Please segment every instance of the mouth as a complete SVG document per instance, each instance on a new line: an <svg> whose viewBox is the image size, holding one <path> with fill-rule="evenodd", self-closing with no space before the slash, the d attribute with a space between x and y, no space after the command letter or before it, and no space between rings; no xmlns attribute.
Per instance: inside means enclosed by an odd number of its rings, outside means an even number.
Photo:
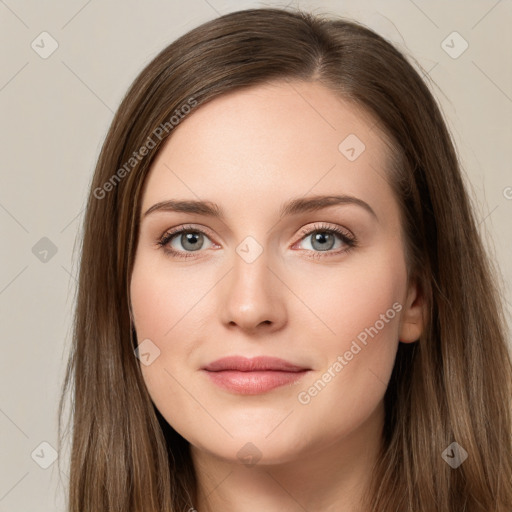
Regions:
<svg viewBox="0 0 512 512"><path fill-rule="evenodd" d="M264 393L276 388L292 384L304 377L304 375L312 369L290 363L282 359L271 357L262 357L248 358L237 356L231 356L214 361L201 369L213 383L224 389L238 394L255 395Z"/></svg>

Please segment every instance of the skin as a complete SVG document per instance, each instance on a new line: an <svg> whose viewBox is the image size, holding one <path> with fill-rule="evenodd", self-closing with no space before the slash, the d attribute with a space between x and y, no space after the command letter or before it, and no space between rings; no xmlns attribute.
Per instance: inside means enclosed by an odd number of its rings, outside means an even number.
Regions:
<svg viewBox="0 0 512 512"><path fill-rule="evenodd" d="M379 449L384 417L383 401L399 342L415 342L423 329L421 295L414 282L408 282L398 204L385 177L390 150L372 118L319 83L281 81L223 95L193 111L176 129L154 161L143 190L140 232L130 289L132 312L139 342L149 338L161 352L149 366L140 364L144 379L154 403L171 426L190 442L200 490L195 509L202 511L357 511ZM217 387L200 370L204 365L227 355L274 356L311 369L298 382L256 395L241 395ZM280 205L294 198L346 193L368 203L377 217L356 204L343 204L280 218ZM226 212L223 220L194 213L159 211L144 215L152 205L171 199L212 201ZM172 228L191 224L208 232L199 251L192 251L178 234L168 245L192 256L186 259L174 258L156 243ZM395 303L401 308L355 356L337 373L332 367L364 330L374 325ZM347 252L334 254L347 247L340 238L324 252L310 234L319 227L338 227L356 237L359 244ZM352 162L337 147L351 133L365 143L365 150ZM264 251L250 264L235 251L248 235L252 237ZM330 381L306 404L297 399L331 368ZM248 443L245 450L254 456L255 465L246 464L237 454Z"/></svg>

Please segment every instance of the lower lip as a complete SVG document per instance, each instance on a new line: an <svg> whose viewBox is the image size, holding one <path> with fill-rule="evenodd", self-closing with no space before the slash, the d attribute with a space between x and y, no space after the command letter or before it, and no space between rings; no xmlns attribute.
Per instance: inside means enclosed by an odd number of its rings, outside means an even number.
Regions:
<svg viewBox="0 0 512 512"><path fill-rule="evenodd" d="M215 371L204 371L214 383L220 387L239 394L254 395L264 393L281 386L289 385L294 383L303 377L307 372L307 370L296 372L274 371L248 371L246 372L233 370Z"/></svg>

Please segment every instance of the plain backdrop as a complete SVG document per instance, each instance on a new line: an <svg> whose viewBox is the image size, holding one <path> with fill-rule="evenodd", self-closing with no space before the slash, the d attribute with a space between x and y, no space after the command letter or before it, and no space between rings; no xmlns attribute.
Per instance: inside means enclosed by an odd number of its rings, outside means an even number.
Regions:
<svg viewBox="0 0 512 512"><path fill-rule="evenodd" d="M119 102L137 73L167 44L194 27L221 14L252 7L285 6L287 2L260 2L245 0L127 1L73 0L59 1L0 0L0 36L2 62L0 67L1 149L0 198L0 323L2 350L0 373L0 512L38 511L63 511L67 472L66 453L54 454L57 443L57 407L69 345L78 256L74 248L81 224L86 195L100 147ZM361 21L386 37L417 62L442 108L454 138L477 211L480 229L499 267L507 299L507 310L511 312L512 243L511 218L512 206L512 1L449 1L318 1L293 1L291 5L319 13L340 15ZM62 466L53 461L58 454Z"/></svg>

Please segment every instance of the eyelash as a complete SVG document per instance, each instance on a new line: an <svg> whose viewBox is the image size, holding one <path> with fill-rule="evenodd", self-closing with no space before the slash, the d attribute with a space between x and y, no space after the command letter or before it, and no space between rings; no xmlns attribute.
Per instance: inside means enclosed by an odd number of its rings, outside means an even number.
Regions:
<svg viewBox="0 0 512 512"><path fill-rule="evenodd" d="M297 243L301 241L308 236L318 232L333 234L337 235L347 247L334 251L330 250L326 251L314 251L308 250L306 251L314 253L306 257L317 259L333 256L337 256L349 252L357 246L357 238L353 235L348 235L347 232L335 226L330 226L322 224L306 229L300 233L300 238ZM169 256L181 259L186 259L194 256L194 252L202 252L200 251L176 251L168 246L169 242L177 235L185 233L199 233L209 238L208 234L201 229L188 225L186 225L167 232L157 241L157 245L163 249Z"/></svg>

